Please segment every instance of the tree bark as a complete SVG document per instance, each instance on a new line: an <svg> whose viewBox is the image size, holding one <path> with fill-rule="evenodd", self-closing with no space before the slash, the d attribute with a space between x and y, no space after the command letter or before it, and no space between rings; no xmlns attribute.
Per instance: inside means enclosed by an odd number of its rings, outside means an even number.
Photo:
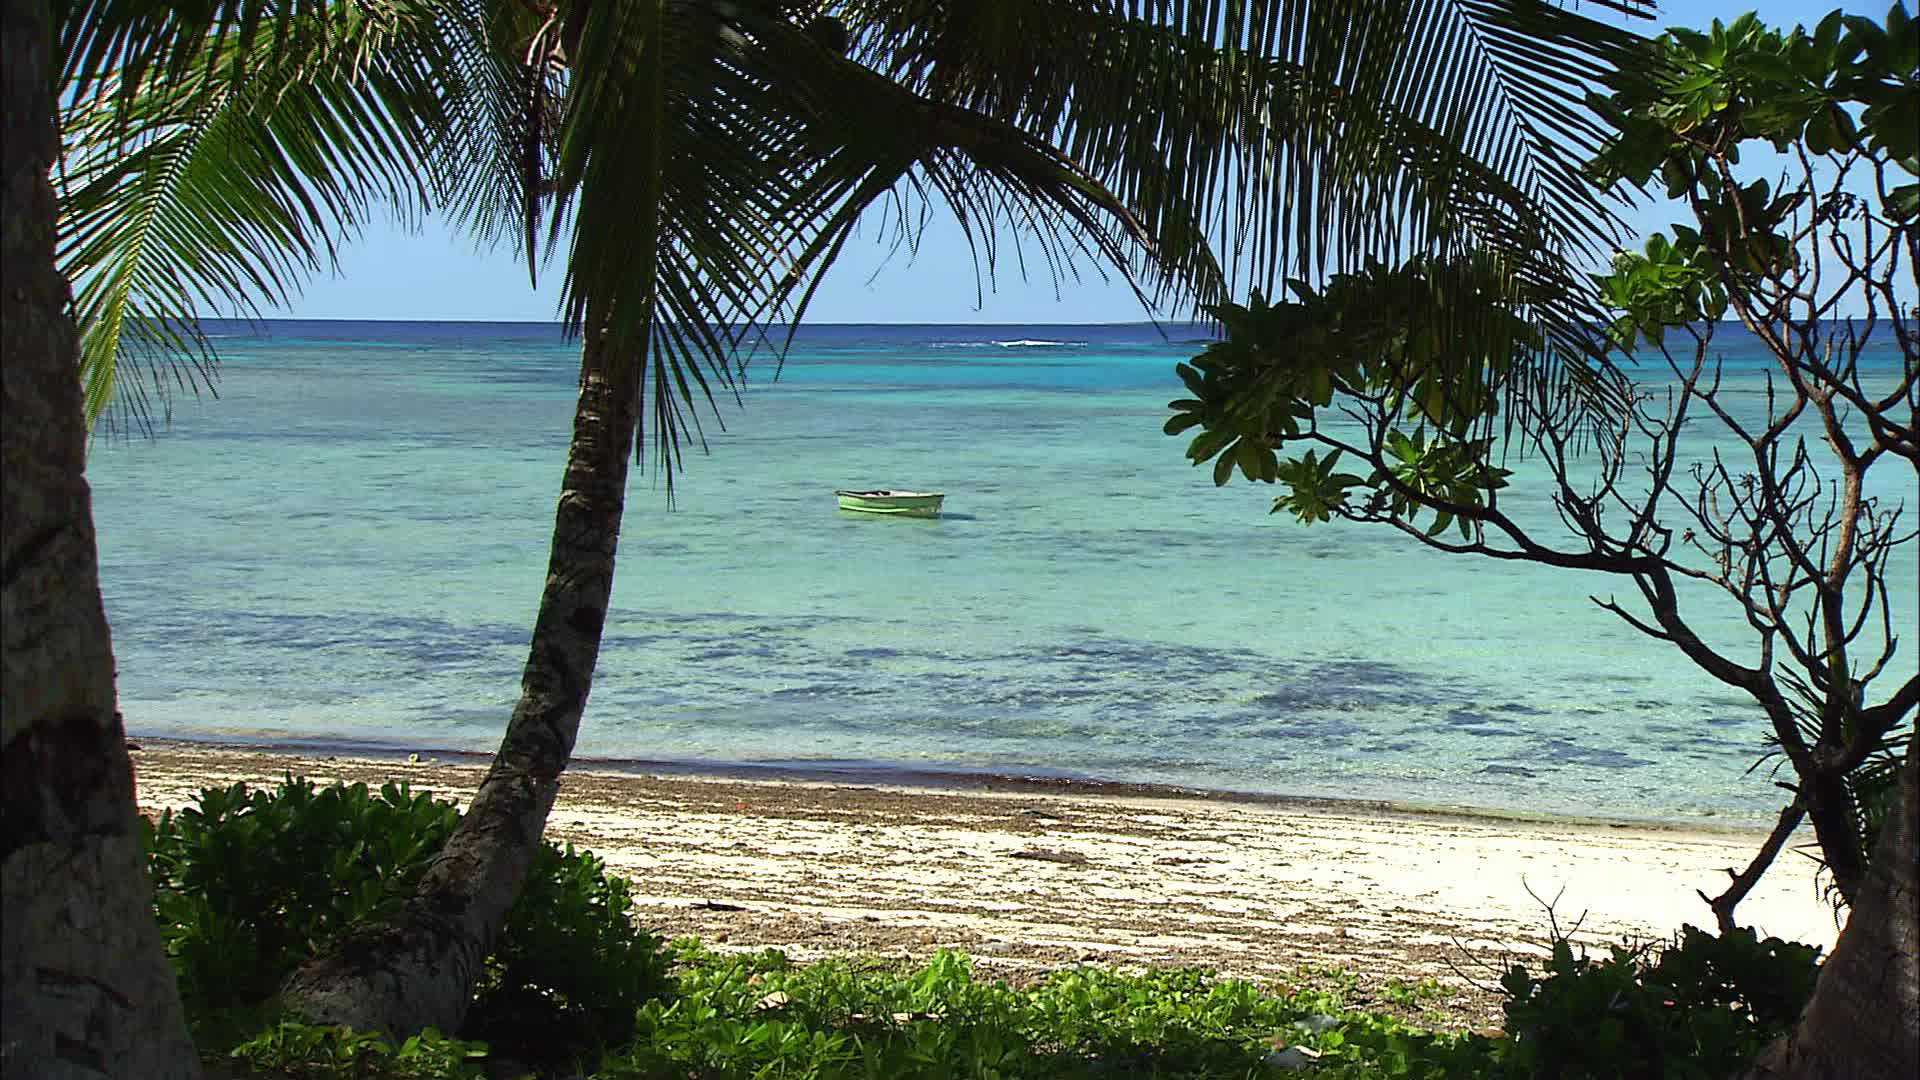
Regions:
<svg viewBox="0 0 1920 1080"><path fill-rule="evenodd" d="M1742 871L1727 870L1732 881L1726 891L1716 897L1710 897L1701 890L1695 891L1714 913L1718 930L1723 936L1736 930L1735 909L1758 882L1805 816L1804 803L1797 797L1780 812L1775 826L1747 867Z"/></svg>
<svg viewBox="0 0 1920 1080"><path fill-rule="evenodd" d="M571 754L591 686L613 581L616 547L639 408L634 358L616 355L602 334L590 329L583 351L581 386L553 537L548 574L523 675L523 690L496 757L465 816L402 913L392 921L355 930L341 945L295 972L285 988L284 1002L308 1020L403 1036L429 1026L456 1032L470 1004L481 966L521 888Z"/></svg>
<svg viewBox="0 0 1920 1080"><path fill-rule="evenodd" d="M116 707L111 643L99 588L95 536L85 475L86 437L77 367L77 332L68 312L68 285L54 265L55 203L47 172L57 153L50 6L43 0L7 0L0 38L0 93L4 93L0 228L0 470L0 900L0 1075L24 1078L122 1077L157 1080L199 1076L173 973L162 948L137 833L132 769Z"/></svg>
<svg viewBox="0 0 1920 1080"><path fill-rule="evenodd" d="M1910 1080L1920 1074L1920 907L1920 888L1915 881L1920 872L1920 737L1910 744L1901 773L1898 800L1884 825L1844 931L1823 968L1813 996L1793 1032L1768 1048L1748 1075L1748 1080Z"/></svg>
<svg viewBox="0 0 1920 1080"><path fill-rule="evenodd" d="M1832 767L1825 753L1816 753L1816 768L1799 776L1799 789L1817 840L1825 869L1844 902L1849 905L1855 904L1870 872L1857 819L1860 809L1845 781L1845 772ZM1844 722L1849 730L1860 722L1856 715Z"/></svg>

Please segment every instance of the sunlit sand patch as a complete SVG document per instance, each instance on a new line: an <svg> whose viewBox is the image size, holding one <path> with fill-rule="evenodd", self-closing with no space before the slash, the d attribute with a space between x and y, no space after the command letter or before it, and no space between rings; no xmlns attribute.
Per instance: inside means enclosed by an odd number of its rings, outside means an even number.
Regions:
<svg viewBox="0 0 1920 1080"><path fill-rule="evenodd" d="M1469 984L1491 985L1504 961L1541 954L1549 926L1543 902L1553 901L1560 924L1592 944L1669 935L1683 923L1711 921L1694 889L1717 889L1725 867L1744 864L1760 838L1756 832L1434 814L1349 806L1032 791L941 790L594 772L589 762L566 776L547 836L592 850L634 881L640 921L670 935L695 934L724 949L781 947L798 959L851 954L900 959L951 946L975 954L984 969L1017 977L1076 963L1201 966L1236 975L1290 979L1308 967L1353 971L1363 988L1392 979L1440 979L1456 992L1446 1007L1463 1024L1497 1021L1496 997ZM335 757L147 740L135 756L141 806L148 812L185 805L200 787L239 780L269 784L290 772L322 782L406 780L416 789L464 799L483 775L481 764ZM1804 859L1782 859L1740 908L1742 919L1779 936L1830 945L1837 931Z"/></svg>

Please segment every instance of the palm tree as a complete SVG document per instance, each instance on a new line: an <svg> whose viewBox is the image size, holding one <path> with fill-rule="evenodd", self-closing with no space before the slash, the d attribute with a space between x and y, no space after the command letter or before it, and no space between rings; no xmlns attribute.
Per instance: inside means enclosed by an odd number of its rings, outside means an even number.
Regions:
<svg viewBox="0 0 1920 1080"><path fill-rule="evenodd" d="M171 968L162 952L136 832L131 767L115 705L111 643L100 594L89 490L83 477L85 429L77 380L75 327L66 309L67 285L54 263L54 199L45 171L57 151L48 5L8 0L1 29L0 130L0 267L6 286L0 293L0 467L0 725L0 767L5 793L0 812L0 889L5 915L0 931L0 1072L8 1076L76 1076L107 1071L173 1080L198 1074Z"/></svg>
<svg viewBox="0 0 1920 1080"><path fill-rule="evenodd" d="M566 325L583 338L581 388L549 567L518 706L464 822L398 920L364 930L293 978L288 999L311 1017L389 1031L456 1027L489 942L517 891L552 804L585 707L607 609L629 462L650 447L669 477L746 353L804 315L813 288L874 204L893 199L899 224L935 208L954 213L989 269L1010 234L1058 272L1089 258L1114 267L1169 310L1377 259L1487 247L1506 253L1536 294L1611 243L1611 218L1574 173L1602 134L1576 107L1585 88L1623 52L1627 34L1532 0L1272 0L1030 0L1025 5L863 0L811 4L753 0L394 0L204 4L194 17L132 0L100 0L64 8L59 36L70 103L62 251L86 317L88 401L98 416L126 353L203 355L189 317L196 301L275 302L381 203L449 208L481 235L517 244L535 268L544 253L564 249ZM1543 376L1583 370L1570 335L1537 357ZM1550 298L1532 312L1548 329L1572 327L1583 313ZM209 167L238 148L248 169Z"/></svg>

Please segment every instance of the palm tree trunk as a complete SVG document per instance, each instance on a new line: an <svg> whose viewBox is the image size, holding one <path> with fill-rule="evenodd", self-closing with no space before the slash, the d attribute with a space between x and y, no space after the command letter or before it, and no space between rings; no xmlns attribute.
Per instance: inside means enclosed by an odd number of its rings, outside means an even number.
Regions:
<svg viewBox="0 0 1920 1080"><path fill-rule="evenodd" d="M0 1076L197 1078L200 1068L186 1029L174 974L161 946L145 864L137 842L133 776L116 702L110 635L102 604L88 484L75 326L68 315L68 284L54 266L55 203L47 171L57 152L51 61L51 12L44 0L7 0L0 38L4 127L0 153L0 326L0 656L0 979Z"/></svg>
<svg viewBox="0 0 1920 1080"><path fill-rule="evenodd" d="M523 691L493 763L461 823L398 919L356 930L339 946L294 973L285 989L285 1003L309 1020L401 1035L430 1026L457 1031L470 1003L482 963L520 890L572 751L594 674L614 573L616 548L638 412L634 361L616 356L602 333L589 329L583 352L581 385L544 590L523 675Z"/></svg>
<svg viewBox="0 0 1920 1080"><path fill-rule="evenodd" d="M1884 825L1846 926L1820 975L1816 989L1795 1030L1767 1050L1748 1075L1748 1080L1881 1080L1909 1080L1920 1075L1920 907L1920 888L1915 880L1920 870L1920 737L1910 744L1901 773L1898 801Z"/></svg>

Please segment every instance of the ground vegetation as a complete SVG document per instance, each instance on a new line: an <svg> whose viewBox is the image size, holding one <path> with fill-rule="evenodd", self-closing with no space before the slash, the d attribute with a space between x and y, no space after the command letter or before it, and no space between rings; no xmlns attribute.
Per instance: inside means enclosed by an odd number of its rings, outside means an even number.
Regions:
<svg viewBox="0 0 1920 1080"><path fill-rule="evenodd" d="M912 965L859 956L799 965L778 951L725 951L685 938L669 946L631 925L628 886L588 855L545 845L460 1030L428 1030L403 1040L300 1020L278 995L279 976L373 909L404 903L425 861L459 816L454 804L392 784L382 789L291 780L271 788L211 788L146 829L145 846L158 887L155 910L208 1071L317 1080L451 1080L570 1075L605 1080L733 1080L774 1076L853 1080L1284 1077L1294 1075L1358 1078L1731 1076L1792 1023L1814 988L1818 950L1740 931L1723 937L1690 928L1672 942L1624 944L1595 957L1558 934L1544 966L1512 965L1503 975L1504 1031L1439 1031L1406 1013L1442 992L1435 984L1396 984L1371 1003L1317 974L1258 982L1189 969L1120 970L1082 963L1015 984L980 976L965 954L945 950Z"/></svg>

